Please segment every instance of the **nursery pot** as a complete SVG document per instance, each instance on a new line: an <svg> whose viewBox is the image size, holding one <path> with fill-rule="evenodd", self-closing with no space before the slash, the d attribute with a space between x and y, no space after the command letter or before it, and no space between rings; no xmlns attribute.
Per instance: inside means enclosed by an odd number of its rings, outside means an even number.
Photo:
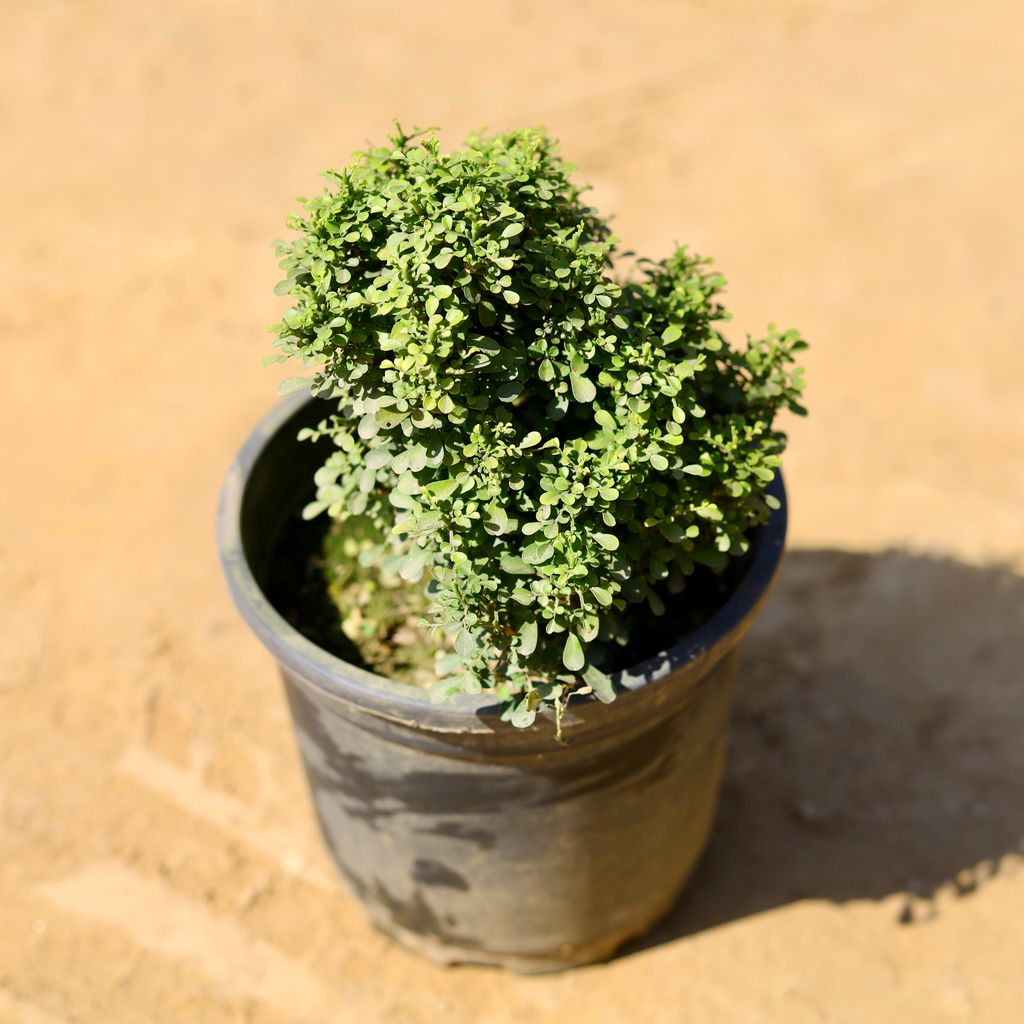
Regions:
<svg viewBox="0 0 1024 1024"><path fill-rule="evenodd" d="M296 433L323 418L323 403L301 395L283 402L259 423L228 472L219 508L218 541L227 581L242 615L280 665L309 786L325 841L339 869L375 924L409 947L441 962L500 964L521 971L552 970L605 958L669 910L709 839L721 779L731 692L739 643L764 601L782 555L786 523L784 490L778 476L771 488L783 505L755 535L749 568L726 603L698 630L678 641L670 621L664 623L665 650L613 677L619 696L607 706L590 697L572 699L565 717L565 745L557 743L550 717L523 731L499 721L500 708L486 694L433 706L424 690L385 679L339 659L302 636L271 606L263 590L277 536L308 496L312 474L325 455L313 443L296 441Z"/></svg>

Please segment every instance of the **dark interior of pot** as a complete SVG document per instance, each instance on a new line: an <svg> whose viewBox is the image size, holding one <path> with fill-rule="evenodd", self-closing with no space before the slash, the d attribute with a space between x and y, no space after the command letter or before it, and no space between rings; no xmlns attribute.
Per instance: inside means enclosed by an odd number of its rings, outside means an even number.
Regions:
<svg viewBox="0 0 1024 1024"><path fill-rule="evenodd" d="M284 529L311 496L313 475L329 455L332 447L329 439L299 442L296 437L301 429L316 426L329 412L331 407L327 402L311 401L299 406L295 412L267 441L248 476L241 505L241 539L244 552L254 577L262 589L266 590L272 562Z"/></svg>

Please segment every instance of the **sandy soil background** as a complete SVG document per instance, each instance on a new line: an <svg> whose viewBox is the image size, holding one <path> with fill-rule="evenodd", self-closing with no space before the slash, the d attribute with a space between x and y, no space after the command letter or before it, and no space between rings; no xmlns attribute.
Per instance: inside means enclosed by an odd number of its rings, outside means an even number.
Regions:
<svg viewBox="0 0 1024 1024"><path fill-rule="evenodd" d="M470 1022L915 1022L1024 1020L1024 427L1021 274L1024 263L1024 13L1018 0L754 0L366 3L337 0L176 0L156 7L124 0L0 2L0 198L3 226L0 397L0 1020L39 1024L111 1022ZM737 333L775 319L807 333L810 418L791 429L792 550L770 607L748 645L718 833L691 891L660 929L610 964L541 979L427 965L374 934L336 880L316 835L274 667L231 608L216 565L212 525L219 480L236 446L274 397L274 371L259 368L280 303L271 246L296 195L318 188L316 172L385 133L391 118L442 125L453 143L470 127L547 123L630 245L655 256L678 237L715 256L728 277Z"/></svg>

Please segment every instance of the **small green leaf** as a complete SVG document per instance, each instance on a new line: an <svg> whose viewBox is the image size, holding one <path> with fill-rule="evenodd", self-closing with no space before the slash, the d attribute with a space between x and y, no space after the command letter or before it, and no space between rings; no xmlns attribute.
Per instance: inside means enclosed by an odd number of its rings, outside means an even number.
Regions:
<svg viewBox="0 0 1024 1024"><path fill-rule="evenodd" d="M478 646L477 639L472 632L464 628L460 630L456 638L455 644L456 652L463 657L468 657L476 653Z"/></svg>
<svg viewBox="0 0 1024 1024"><path fill-rule="evenodd" d="M400 490L396 487L391 490L388 495L390 503L394 508L419 512L421 507L414 497Z"/></svg>
<svg viewBox="0 0 1024 1024"><path fill-rule="evenodd" d="M552 544L544 539L533 543L526 547L522 553L522 560L529 565L538 565L548 561L552 554L554 549Z"/></svg>
<svg viewBox="0 0 1024 1024"><path fill-rule="evenodd" d="M692 556L694 561L707 566L715 570L722 570L728 563L728 556L720 551L714 550L694 552Z"/></svg>
<svg viewBox="0 0 1024 1024"><path fill-rule="evenodd" d="M433 498L443 500L453 495L460 485L459 479L455 478L444 478L432 481L423 488L424 493Z"/></svg>
<svg viewBox="0 0 1024 1024"><path fill-rule="evenodd" d="M428 512L420 515L407 517L400 527L398 532L406 534L411 537L423 536L434 532L443 526L443 518L437 512Z"/></svg>
<svg viewBox="0 0 1024 1024"><path fill-rule="evenodd" d="M678 340L682 337L682 329L677 325L671 325L662 332L661 340L666 344L670 344Z"/></svg>
<svg viewBox="0 0 1024 1024"><path fill-rule="evenodd" d="M519 728L528 728L534 724L537 713L536 707L531 707L528 698L524 698L515 706L510 715L509 720L514 727Z"/></svg>
<svg viewBox="0 0 1024 1024"><path fill-rule="evenodd" d="M581 643L575 633L568 632L566 642L563 651L562 659L564 667L573 672L577 672L583 668L586 662L585 655Z"/></svg>
<svg viewBox="0 0 1024 1024"><path fill-rule="evenodd" d="M592 535L594 540L603 548L610 551L614 551L618 549L619 545L619 540L614 534L599 532Z"/></svg>
<svg viewBox="0 0 1024 1024"><path fill-rule="evenodd" d="M313 378L309 378L294 376L282 380L278 386L277 391L278 395L283 397L296 392L309 389L313 382Z"/></svg>
<svg viewBox="0 0 1024 1024"><path fill-rule="evenodd" d="M573 396L577 402L586 404L592 402L596 396L596 388L592 382L586 378L574 372L570 372L570 384Z"/></svg>
<svg viewBox="0 0 1024 1024"><path fill-rule="evenodd" d="M429 553L426 549L418 547L402 558L399 570L399 574L402 579L411 582L418 580L422 575L424 569L429 559Z"/></svg>
<svg viewBox="0 0 1024 1024"><path fill-rule="evenodd" d="M314 518L329 507L330 501L318 500L310 503L303 507L301 515L304 520L310 520Z"/></svg>
<svg viewBox="0 0 1024 1024"><path fill-rule="evenodd" d="M710 521L717 522L722 521L723 517L722 513L716 504L705 502L693 510L696 514Z"/></svg>
<svg viewBox="0 0 1024 1024"><path fill-rule="evenodd" d="M369 451L364 460L367 467L371 469L378 469L382 468L390 463L392 459L392 454L389 448L383 447L379 447Z"/></svg>
<svg viewBox="0 0 1024 1024"><path fill-rule="evenodd" d="M585 680L590 686L598 700L606 704L614 701L615 697L614 687L610 678L604 673L590 664L583 674Z"/></svg>
<svg viewBox="0 0 1024 1024"><path fill-rule="evenodd" d="M532 574L532 568L521 557L507 553L503 553L500 558L500 564L503 571L513 575L528 575Z"/></svg>
<svg viewBox="0 0 1024 1024"><path fill-rule="evenodd" d="M420 483L412 472L405 472L400 475L396 485L398 490L409 495L415 495L421 491Z"/></svg>
<svg viewBox="0 0 1024 1024"><path fill-rule="evenodd" d="M382 409L376 413L375 418L378 424L385 429L392 429L409 416L409 411L400 411L396 409Z"/></svg>
<svg viewBox="0 0 1024 1024"><path fill-rule="evenodd" d="M527 657L533 653L537 646L538 634L538 630L536 621L532 620L523 624L519 632L519 641L518 652L520 656Z"/></svg>

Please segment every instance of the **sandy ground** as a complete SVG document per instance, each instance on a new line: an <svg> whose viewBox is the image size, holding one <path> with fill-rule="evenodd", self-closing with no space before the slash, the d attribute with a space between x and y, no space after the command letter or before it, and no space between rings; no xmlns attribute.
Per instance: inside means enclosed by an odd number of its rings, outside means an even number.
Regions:
<svg viewBox="0 0 1024 1024"><path fill-rule="evenodd" d="M176 0L156 7L124 0L8 0L0 5L0 197L3 227L0 400L0 1020L39 1024L165 1022L417 1024L421 1022L915 1022L1024 1020L1024 428L1021 273L1024 262L1024 16L1019 0L740 0L438 3ZM423 964L372 931L334 876L316 835L275 670L231 608L216 565L211 526L219 481L235 446L274 397L274 372L259 367L279 305L271 247L294 195L317 188L316 172L385 133L392 118L443 125L452 141L471 127L547 123L630 245L656 255L678 237L715 256L728 277L738 333L775 318L808 334L811 419L794 424L788 471L793 506L792 547L779 587L747 650L719 829L695 885L662 928L609 965L538 979Z"/></svg>

